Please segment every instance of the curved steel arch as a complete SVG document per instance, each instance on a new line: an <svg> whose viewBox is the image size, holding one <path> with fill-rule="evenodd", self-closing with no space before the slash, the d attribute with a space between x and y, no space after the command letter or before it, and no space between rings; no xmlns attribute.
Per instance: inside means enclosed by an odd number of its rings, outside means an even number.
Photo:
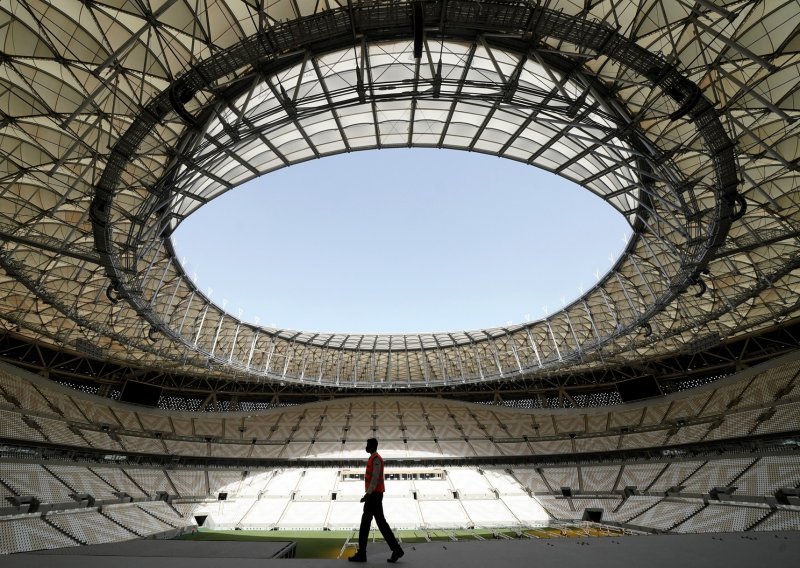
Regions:
<svg viewBox="0 0 800 568"><path fill-rule="evenodd" d="M712 187L684 175L656 145L607 102L597 109L598 86L584 77L584 92L571 99L562 84L559 94L527 87L519 77L525 68L525 56L517 63L511 76L500 82L469 79L465 67L456 81L442 76L440 62L433 77L420 77L418 64L413 81L379 81L365 68L366 48L352 61L355 80L334 92L325 87L312 46L321 41L328 47L352 42L352 32L365 35L364 46L371 45L370 32L380 5L378 38L407 37L409 30L404 20L413 4L392 2L334 10L272 28L196 65L145 107L112 149L111 160L98 184L92 208L96 246L114 286L156 330L218 364L233 366L250 375L304 382L308 357L317 364L313 379L320 384L338 384L402 386L446 384L504 377L581 361L642 327L691 285L705 286L699 277L733 221L737 180L731 142L699 88L657 57L601 25L526 4L487 3L486 19L498 34L523 33L535 23L536 36L554 37L606 55L652 82L656 90L673 105L668 119L675 121L687 116L708 148L714 171ZM277 154L268 138L283 125L295 124L294 138L306 138L301 121L352 106L373 106L407 100L415 105L429 99L454 105L464 102L483 104L495 111L500 104L521 113L546 113L566 121L577 117L576 127L601 131L573 160L587 159L605 145L626 146L645 179L638 185L649 197L637 210L637 235L625 256L598 287L553 318L512 329L459 334L460 339L418 336L410 341L406 336L349 336L295 332L290 335L240 322L203 297L199 302L193 326L188 330L156 301L165 279L173 285L173 272L184 281L174 285L195 299L202 296L185 277L166 246L155 244L169 231L179 197L193 194L182 178L198 173L193 182L231 188L242 180L228 181L215 173L234 160L245 170L249 165L236 155L253 140ZM127 165L149 132L171 111L196 128L179 145L192 150L177 152L165 174L148 188L149 194L139 202L126 200L127 239L117 243L112 236L114 197ZM430 3L426 4L429 19L448 21L448 41L467 39L488 48L483 29L471 27L470 2ZM276 77L289 66L278 57L302 49L301 79L310 58L323 89L310 89L315 95L299 98L300 79L292 97ZM233 124L216 118L242 88L253 98L254 84L267 83L262 89L276 104L262 111L273 120L233 110ZM328 346L355 352L358 359L362 345L369 345L371 376L359 377L356 360L345 373L327 368L322 358ZM446 365L421 367L416 376L410 371L409 352L449 350L444 357L461 368L449 375ZM301 369L290 368L292 356L284 353L282 370L252 357L256 350L275 352L277 342L285 343L284 349L303 348ZM465 370L456 349L482 350L471 372ZM199 93L213 93L201 108L204 121L184 108ZM650 301L621 276L634 271L647 283ZM605 309L611 311L615 325L601 331L596 323ZM607 287L618 285L627 307L608 297ZM645 237L655 227L668 227L680 236L668 236L664 228L655 240ZM576 305L586 310L581 332L574 323ZM564 318L568 335L557 340L554 324ZM512 353L498 354L496 341L511 341ZM664 268L665 247L674 252L671 268ZM496 20L491 10L503 9L506 20ZM340 126L343 142L338 151L351 151ZM234 74L233 87L219 87L218 81L230 81ZM385 353L385 362L375 363L376 353ZM610 171L612 189L620 172ZM234 327L232 342L221 341ZM157 285L149 281L152 274L161 275ZM235 77L243 69L252 79ZM227 156L227 162L213 162L218 156ZM250 166L252 178L261 172ZM499 72L496 56L488 52ZM316 158L322 155L309 143ZM439 146L448 146L443 135ZM206 328L206 319L216 323Z"/></svg>
<svg viewBox="0 0 800 568"><path fill-rule="evenodd" d="M318 56L352 45L361 50L411 34L407 2L354 2L351 9L321 13L323 4L304 0L277 0L268 6L231 0L198 0L196 13L180 0L168 0L152 11L148 4L97 0L79 5L19 0L0 8L0 20L11 33L3 41L0 80L6 95L0 103L0 266L0 317L30 340L72 352L92 345L102 357L129 365L231 381L251 379L297 380L306 393L325 378L324 389L335 389L337 384L409 387L522 376L526 382L564 373L587 376L597 370L647 363L782 324L800 309L800 205L796 198L800 104L794 33L799 18L793 5L737 4L734 12L720 4L700 3L692 7L660 0L584 5L553 0L550 11L524 1L424 2L428 43L422 68L429 69L426 93L406 100L424 106L449 87L445 74L437 73L439 37L449 46L464 38L495 54L526 52L562 78L550 96L581 111L614 108L613 117L629 116L643 135L641 148L629 140L617 151L650 157L627 165L636 172L639 200L631 219L639 235L626 257L593 292L547 320L527 327L406 336L348 336L253 328L220 311L186 286L167 240L151 240L161 253L130 240L140 220L159 230L168 208L148 218L144 202L174 156L193 156L189 131L210 123L201 110L214 108L215 103L254 83L251 73L267 74L304 60L304 51L274 51L295 42ZM656 239L681 233L667 223L667 202L642 197L662 191L660 183L678 189L691 208L712 213L692 220L709 224L695 233L705 239ZM522 101L525 91L501 62L485 55L490 75L481 103L510 118L503 94ZM97 238L89 214L103 221L103 192L97 193L98 181L123 167L110 215L112 240ZM599 348L596 339L617 334L672 290L685 290L651 317L635 336L636 327ZM145 107L159 112L133 155L126 133ZM130 300L109 288L107 272L144 285ZM364 87L376 83L367 74L353 81L358 99L381 101ZM247 66L256 52L269 54L259 69ZM710 274L691 272L691 258L702 260ZM191 329L189 345L167 331ZM580 176L590 186L608 172L594 172ZM477 136L475 150L511 153L486 146ZM633 61L621 66L610 54ZM245 67L223 78L217 72ZM730 216L744 215L725 230ZM211 152L196 155L214 163ZM568 122L563 113L548 119ZM581 147L608 149L608 143ZM739 197L730 192L738 179Z"/></svg>

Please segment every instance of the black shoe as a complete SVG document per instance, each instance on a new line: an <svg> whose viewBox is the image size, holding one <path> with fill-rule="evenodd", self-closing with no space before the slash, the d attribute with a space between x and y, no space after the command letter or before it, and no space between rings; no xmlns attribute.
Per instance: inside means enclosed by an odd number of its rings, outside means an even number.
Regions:
<svg viewBox="0 0 800 568"><path fill-rule="evenodd" d="M396 563L398 559L399 559L404 556L404 551L400 548L396 549L398 550L393 551L391 557L387 559L387 562L392 563Z"/></svg>
<svg viewBox="0 0 800 568"><path fill-rule="evenodd" d="M367 559L366 554L363 554L359 552L355 552L357 553L347 559L351 562L358 562L362 563L367 562Z"/></svg>

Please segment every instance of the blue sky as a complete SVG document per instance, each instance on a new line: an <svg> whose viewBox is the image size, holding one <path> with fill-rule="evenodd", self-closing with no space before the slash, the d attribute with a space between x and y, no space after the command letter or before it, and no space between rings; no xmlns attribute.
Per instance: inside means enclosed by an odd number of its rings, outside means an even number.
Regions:
<svg viewBox="0 0 800 568"><path fill-rule="evenodd" d="M199 209L179 226L173 237L179 257L186 258L185 268L204 292L212 289L211 298L245 320L278 327L314 331L405 333L473 329L534 320L554 311L596 282L596 272L602 276L621 252L631 231L622 216L588 191L542 170L499 158L464 152L429 149L393 149L338 155L285 168L238 187Z"/></svg>

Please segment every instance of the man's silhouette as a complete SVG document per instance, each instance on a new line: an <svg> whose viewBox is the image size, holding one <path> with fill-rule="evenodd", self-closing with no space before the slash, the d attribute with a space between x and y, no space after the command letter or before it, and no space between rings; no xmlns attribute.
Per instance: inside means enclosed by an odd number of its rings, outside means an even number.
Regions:
<svg viewBox="0 0 800 568"><path fill-rule="evenodd" d="M367 464L365 476L365 494L361 501L364 505L359 534L359 548L355 555L350 557L348 561L357 562L366 562L367 558L366 554L367 544L371 522L373 517L383 537L392 551L392 556L386 560L390 563L394 563L405 554L397 541L383 514L382 502L385 489L384 484L384 465L381 456L377 453L378 443L376 438L367 439L366 450L370 455Z"/></svg>

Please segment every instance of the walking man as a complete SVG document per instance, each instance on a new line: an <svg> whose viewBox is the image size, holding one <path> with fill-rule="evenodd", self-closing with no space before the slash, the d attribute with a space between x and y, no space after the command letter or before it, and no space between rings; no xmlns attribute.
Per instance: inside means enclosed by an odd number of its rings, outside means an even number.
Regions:
<svg viewBox="0 0 800 568"><path fill-rule="evenodd" d="M371 522L373 517L382 535L392 552L392 556L386 560L390 563L394 563L403 556L404 552L398 543L384 516L382 505L383 495L385 490L384 483L384 467L383 460L377 452L378 442L376 438L369 438L366 444L366 452L370 454L367 464L365 476L365 486L366 492L361 501L364 505L359 534L359 548L355 555L350 557L348 561L357 562L367 562L366 554L367 544Z"/></svg>

